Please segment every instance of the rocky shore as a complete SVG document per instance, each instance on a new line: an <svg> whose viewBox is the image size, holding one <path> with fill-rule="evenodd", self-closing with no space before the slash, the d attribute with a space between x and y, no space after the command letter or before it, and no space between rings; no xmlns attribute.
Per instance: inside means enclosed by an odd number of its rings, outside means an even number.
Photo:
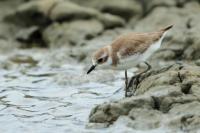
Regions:
<svg viewBox="0 0 200 133"><path fill-rule="evenodd" d="M173 28L167 35L163 42L162 48L157 51L148 61L154 68L150 71L142 76L134 96L110 102L103 103L93 108L89 116L89 128L99 127L103 124L108 128L122 121L129 128L139 131L146 131L158 129L164 129L168 132L196 132L200 131L200 52L200 23L200 0L166 0L152 0L154 1L143 0L66 0L0 0L0 49L1 53L0 66L1 70L16 70L23 64L29 64L25 66L25 70L45 67L52 68L60 68L66 64L77 64L83 66L85 71L88 67L92 51L109 43L118 35L130 32L142 32L158 30L168 25L173 24ZM75 74L79 78L71 77L64 75L53 80L65 86L72 85L78 85L89 81L113 82L114 74L110 74L110 70L105 70L99 78L94 79L95 75L90 79L82 78ZM105 80L103 77L107 72L108 76ZM138 65L139 68L143 66Z"/></svg>

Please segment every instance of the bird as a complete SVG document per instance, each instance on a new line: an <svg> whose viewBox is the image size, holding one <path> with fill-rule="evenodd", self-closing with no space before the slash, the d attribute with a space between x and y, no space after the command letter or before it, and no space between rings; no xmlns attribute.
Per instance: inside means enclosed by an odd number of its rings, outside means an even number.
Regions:
<svg viewBox="0 0 200 133"><path fill-rule="evenodd" d="M92 65L87 72L87 74L91 73L98 66L99 68L108 69L121 70L125 70L125 74L127 71L127 69L134 67L140 63L143 62L149 67L143 73L148 71L151 67L151 66L147 61L150 56L161 47L161 44L168 30L172 28L173 26L174 25L169 25L169 26L153 32L137 33L132 32L127 34L121 35L118 37L111 43L95 51L92 55Z"/></svg>

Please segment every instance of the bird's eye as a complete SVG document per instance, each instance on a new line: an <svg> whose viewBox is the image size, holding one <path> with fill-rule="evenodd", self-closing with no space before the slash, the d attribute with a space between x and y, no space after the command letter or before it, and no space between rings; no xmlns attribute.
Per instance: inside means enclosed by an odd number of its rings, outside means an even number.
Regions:
<svg viewBox="0 0 200 133"><path fill-rule="evenodd" d="M98 63L102 63L103 62L103 58L101 58L97 60Z"/></svg>

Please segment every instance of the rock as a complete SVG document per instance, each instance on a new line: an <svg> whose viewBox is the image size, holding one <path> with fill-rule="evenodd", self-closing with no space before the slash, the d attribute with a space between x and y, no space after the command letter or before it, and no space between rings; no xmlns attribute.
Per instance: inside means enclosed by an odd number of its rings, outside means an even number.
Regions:
<svg viewBox="0 0 200 133"><path fill-rule="evenodd" d="M170 110L169 111L170 114L179 115L199 115L200 111L199 112L200 108L200 103L197 101L200 99L196 98L195 98L191 99L191 101L190 103L190 99L187 99L186 103L187 101L188 103L184 104L180 103L185 101L179 101L179 103L174 103ZM190 97L192 98L192 96Z"/></svg>
<svg viewBox="0 0 200 133"><path fill-rule="evenodd" d="M172 132L182 131L187 132L195 132L199 130L199 121L200 123L199 115L180 115L176 117L171 121L165 124L169 127L167 128L170 128ZM180 130L177 129L179 128Z"/></svg>
<svg viewBox="0 0 200 133"><path fill-rule="evenodd" d="M25 1L21 0L16 0L12 1L2 0L0 2L0 10L1 8L0 17L0 22L4 17L4 16L10 13L11 11L11 10L15 9L21 4Z"/></svg>
<svg viewBox="0 0 200 133"><path fill-rule="evenodd" d="M89 119L90 122L103 123L108 122L110 123L116 120L117 120L120 115L127 115L132 109L137 108L144 108L151 109L153 106L153 102L152 98L148 97L134 97L130 98L122 99L121 101L110 103L105 103L101 105L98 105L94 108L93 109L90 114Z"/></svg>
<svg viewBox="0 0 200 133"><path fill-rule="evenodd" d="M69 44L73 45L80 44L85 40L91 39L99 34L103 32L104 29L119 27L123 26L126 23L123 19L117 16L109 14L104 14L94 9L90 8L83 7L71 2L62 0L59 1L55 0L45 0L41 1L30 1L25 3L20 6L15 10L9 14L4 17L3 22L16 25L17 28L15 32L12 33L15 38L22 43L22 47L28 48L37 45L41 47L45 47L54 45L56 46L60 46L64 44Z"/></svg>
<svg viewBox="0 0 200 133"><path fill-rule="evenodd" d="M16 37L17 40L27 41L31 39L31 35L35 32L38 31L39 28L35 26L31 27L30 28L19 31Z"/></svg>
<svg viewBox="0 0 200 133"><path fill-rule="evenodd" d="M182 94L188 94L192 93L191 89L193 85L199 82L198 79L198 75L200 75L199 70L199 68L195 66L183 66L183 68L175 65L176 66L174 66L165 72L161 69L161 73L156 73L152 72L153 75L148 77L147 79L141 80L142 82L143 83L139 84L137 89L135 93L137 95L146 94L154 96L158 96L167 95L165 94L172 96L176 95L182 96Z"/></svg>
<svg viewBox="0 0 200 133"><path fill-rule="evenodd" d="M52 10L50 16L51 20L56 21L65 21L69 20L84 19L97 19L101 21L104 25L105 28L116 27L118 27L124 25L124 20L114 15L108 14L103 14L96 10L92 8L88 8L80 6L74 3L67 1L62 1L64 2L60 2L57 4L55 6Z"/></svg>
<svg viewBox="0 0 200 133"><path fill-rule="evenodd" d="M31 56L23 55L14 55L14 56L9 58L9 60L17 64L28 64L32 66L33 66L37 65L38 61L34 60Z"/></svg>
<svg viewBox="0 0 200 133"><path fill-rule="evenodd" d="M45 6L46 4L49 7L47 0L43 0L45 1L32 1L25 3L21 5L15 10L9 14L4 17L4 21L18 25L23 27L27 27L35 25L39 25L44 26L48 25L50 23L50 19L46 16L45 17L45 13L44 9L49 10L39 5L44 5L41 3L46 2ZM40 7L44 8L42 11L40 8ZM56 1L54 0L49 0L52 1ZM44 12L44 13L42 12L43 10ZM51 1L50 3L52 3Z"/></svg>
<svg viewBox="0 0 200 133"><path fill-rule="evenodd" d="M180 115L176 117L172 120L166 123L167 127L171 129L171 132L196 132L196 131L198 132L199 131L200 121L200 116L198 115L190 115L184 114L186 115Z"/></svg>
<svg viewBox="0 0 200 133"><path fill-rule="evenodd" d="M96 36L102 32L103 30L103 26L99 21L93 20L78 20L73 22L58 24L60 23L55 23L44 30L43 35L43 37L46 43L50 45L50 47L57 47L70 44L71 45L79 45L85 40L90 39Z"/></svg>
<svg viewBox="0 0 200 133"><path fill-rule="evenodd" d="M109 0L110 1L104 0L83 0L85 1L79 0L73 0L73 2L78 3L80 5L97 9L102 12L110 13L111 14L117 15L127 20L136 15L141 14L142 10L140 3L134 0L125 0L121 1Z"/></svg>
<svg viewBox="0 0 200 133"><path fill-rule="evenodd" d="M105 27L111 27L112 23L113 25L112 27L124 25L124 21L120 18L116 16L112 15L103 14L96 10L95 9L83 7L71 2L62 0L59 1L55 0L44 0L42 1L31 1L24 4L18 7L18 9L7 15L4 19L7 22L9 22L17 24L24 27L28 27L33 25L37 25L45 27L55 21L63 22L64 21L86 19L96 19L100 20L104 25L105 23Z"/></svg>
<svg viewBox="0 0 200 133"><path fill-rule="evenodd" d="M97 15L99 12L94 9L82 7L78 5L71 2L66 1L64 2L60 2L53 8L51 12L50 17L53 20L60 20L58 21L73 19L78 19L76 18L80 19L83 18L83 19L87 18L91 18Z"/></svg>
<svg viewBox="0 0 200 133"><path fill-rule="evenodd" d="M121 27L125 25L125 21L119 17L109 14L106 14L102 15L98 15L98 19L102 22L105 28L106 29L118 27Z"/></svg>
<svg viewBox="0 0 200 133"><path fill-rule="evenodd" d="M11 39L10 40L3 38L0 37L0 54L1 52L4 56L5 53L10 53L10 50L15 50L20 47L20 44L15 41Z"/></svg>
<svg viewBox="0 0 200 133"><path fill-rule="evenodd" d="M195 64L198 66L200 66L200 59L196 60Z"/></svg>
<svg viewBox="0 0 200 133"><path fill-rule="evenodd" d="M38 26L32 26L29 28L25 28L19 29L18 33L15 35L15 39L19 42L21 43L21 48L30 48L35 46L36 47L47 47L47 45L44 41L42 37L41 32Z"/></svg>
<svg viewBox="0 0 200 133"><path fill-rule="evenodd" d="M170 0L166 1L154 0L150 2L151 1L145 0L140 1L141 4L143 8L142 7L143 11L143 15L145 16L148 15L151 11L158 7L168 7L175 6L178 0Z"/></svg>
<svg viewBox="0 0 200 133"><path fill-rule="evenodd" d="M156 110L154 110L143 108L135 108L137 109L133 109L129 112L128 116L131 120L132 118L132 122L130 122L126 125L129 127L134 128L132 129L142 130L146 130L158 128L161 126L161 121L160 117L161 118L163 114L160 112Z"/></svg>
<svg viewBox="0 0 200 133"><path fill-rule="evenodd" d="M175 131L177 132L182 130L193 131L193 132L197 131L200 125L198 124L199 120L199 115L200 111L199 106L199 93L200 81L199 79L200 75L200 68L196 66L186 65L182 65L178 64L180 65L175 65L162 69L155 70L145 74L139 80L139 84L134 96L129 98L125 98L118 101L108 103L104 103L101 105L97 105L91 112L89 118L90 122L101 123L115 123L116 120L121 117L128 117L129 121L125 125L137 130L147 130L152 129L167 128L170 132Z"/></svg>
<svg viewBox="0 0 200 133"><path fill-rule="evenodd" d="M8 40L12 40L10 39L14 40L14 37L18 30L19 30L18 27L17 27L14 25L10 25L6 23L2 22L0 22L0 38L3 39Z"/></svg>

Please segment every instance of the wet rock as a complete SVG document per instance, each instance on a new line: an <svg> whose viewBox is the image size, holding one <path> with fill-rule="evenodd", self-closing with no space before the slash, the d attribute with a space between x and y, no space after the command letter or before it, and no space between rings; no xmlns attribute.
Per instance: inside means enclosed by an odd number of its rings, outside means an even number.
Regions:
<svg viewBox="0 0 200 133"><path fill-rule="evenodd" d="M196 60L195 64L198 66L200 66L200 59Z"/></svg>
<svg viewBox="0 0 200 133"><path fill-rule="evenodd" d="M10 58L9 60L17 64L29 64L33 66L37 65L38 61L34 60L31 56L23 55L15 55L11 57Z"/></svg>
<svg viewBox="0 0 200 133"><path fill-rule="evenodd" d="M113 15L103 14L96 10L95 9L83 7L68 1L64 1L59 3L52 9L51 14L50 16L51 20L58 21L77 20L75 19L96 19L102 22L103 23L105 28L116 27L124 25L124 20L118 17Z"/></svg>
<svg viewBox="0 0 200 133"><path fill-rule="evenodd" d="M180 115L176 117L167 123L168 128L170 128L172 132L178 132L176 131L187 132L195 132L199 130L200 122L200 116L198 115L190 115L184 114L186 115Z"/></svg>
<svg viewBox="0 0 200 133"><path fill-rule="evenodd" d="M146 109L136 108L138 109L133 109L129 112L128 116L132 121L127 124L127 126L133 128L133 129L142 130L146 130L158 128L160 127L161 118L163 114L160 112L156 110L147 109L145 108Z"/></svg>
<svg viewBox="0 0 200 133"><path fill-rule="evenodd" d="M106 14L102 15L98 15L98 19L103 23L105 29L108 29L117 27L121 27L125 25L125 21L119 17L109 14Z"/></svg>
<svg viewBox="0 0 200 133"><path fill-rule="evenodd" d="M196 66L185 65L181 66L182 65L175 65L166 69L161 69L155 70L145 74L143 78L139 79L139 84L134 96L129 98L125 98L118 101L109 103L105 103L101 105L97 105L91 112L89 118L90 122L104 123L112 123L120 117L124 116L129 117L130 121L126 123L127 126L138 130L157 129L162 127L165 122L164 127L169 129L169 131L178 131L182 130L195 131L199 128L198 120L199 108L199 91L196 89L200 86L199 82L200 68ZM189 118L187 116L193 116Z"/></svg>
<svg viewBox="0 0 200 133"><path fill-rule="evenodd" d="M128 115L128 114L132 109L137 108L144 108L151 109L153 105L153 100L149 97L134 97L130 98L122 99L121 101L110 103L105 103L101 105L99 105L94 108L93 109L90 114L89 119L90 122L102 123L107 122L111 122L111 123L116 120L117 120L120 115Z"/></svg>
<svg viewBox="0 0 200 133"><path fill-rule="evenodd" d="M12 9L16 9L18 6L24 2L24 0L17 0L11 1L5 0L1 0L0 3L0 10L1 8L0 17L0 22L4 17L4 16L10 13Z"/></svg>
<svg viewBox="0 0 200 133"><path fill-rule="evenodd" d="M186 66L181 69L179 69L181 68L176 66L171 68L167 71L160 74L156 74L152 76L150 76L146 79L142 80L141 84L139 84L137 89L135 93L136 95L140 95L143 94L153 96L156 101L159 105L159 110L160 110L165 113L169 111L173 104L174 103L186 103L194 101L198 99L198 98L194 96L199 94L195 94L191 89L193 85L193 84L197 86L199 85L199 80L198 76L200 75L199 70L199 68L195 66ZM188 94L193 94L193 96L192 96Z"/></svg>
<svg viewBox="0 0 200 133"><path fill-rule="evenodd" d="M38 27L34 26L27 29L23 30L22 30L17 34L16 39L19 40L23 41L27 41L32 38L30 36L39 29Z"/></svg>
<svg viewBox="0 0 200 133"><path fill-rule="evenodd" d="M4 17L4 21L11 23L12 23L16 24L20 26L27 27L34 25L40 25L45 26L50 23L50 19L46 16L45 17L45 13L44 9L49 10L49 9L42 6L43 5L47 5L45 6L50 7L48 3L54 4L51 2L56 0L50 0L49 2L46 0L43 1L32 1L25 3L21 5L15 10L9 14ZM43 4L44 3L46 4ZM44 10L41 10L42 9Z"/></svg>
<svg viewBox="0 0 200 133"><path fill-rule="evenodd" d="M35 26L31 26L33 27L19 29L18 33L15 35L15 39L19 42L21 43L21 48L25 48L38 47L47 47L47 45L43 39L39 27Z"/></svg>
<svg viewBox="0 0 200 133"><path fill-rule="evenodd" d="M5 17L5 21L17 24L26 27L34 25L38 25L46 27L47 26L53 22L56 21L62 22L65 21L81 19L89 19L93 18L101 20L106 26L106 28L108 24L112 23L116 26L123 25L123 20L113 15L111 15L108 17L105 15L94 9L90 8L83 7L71 2L62 0L59 1L55 0L44 0L42 1L31 1L21 5L18 9L14 11ZM115 24L118 23L117 25Z"/></svg>
<svg viewBox="0 0 200 133"><path fill-rule="evenodd" d="M85 39L90 39L96 36L102 32L103 30L103 26L99 21L93 20L78 20L73 22L58 24L60 23L55 23L47 28L43 33L43 37L46 43L50 45L50 47L57 47L70 44L71 45L81 44Z"/></svg>
<svg viewBox="0 0 200 133"><path fill-rule="evenodd" d="M16 38L14 37L17 32L18 32L19 28L14 25L12 25L2 22L0 22L0 39L7 40L13 40Z"/></svg>
<svg viewBox="0 0 200 133"><path fill-rule="evenodd" d="M71 2L65 1L64 1L62 2L57 3L57 5L53 8L51 12L50 17L53 20L59 20L59 21L71 19L75 19L80 18L78 19L84 18L82 19L86 18L90 18L93 17L97 14L99 13L94 9L93 9L82 7Z"/></svg>
<svg viewBox="0 0 200 133"><path fill-rule="evenodd" d="M125 0L121 1L109 0L110 1L104 0L84 0L86 1L78 0L72 1L75 2L79 4L87 7L91 7L99 10L99 11L108 13L112 14L117 15L125 19L126 20L130 19L133 16L140 14L142 12L141 10L141 6L139 2L132 0Z"/></svg>
<svg viewBox="0 0 200 133"><path fill-rule="evenodd" d="M74 45L82 43L83 40L87 40L91 39L99 34L103 32L104 29L119 27L123 26L126 22L121 18L114 15L102 13L95 9L83 7L71 2L62 0L59 1L55 0L45 0L41 1L32 1L26 2L10 13L4 17L3 22L16 25L17 29L16 31L12 33L17 40L22 43L22 47L31 47L37 45L43 47L52 46L52 44L56 46L60 46L64 44L69 44Z"/></svg>
<svg viewBox="0 0 200 133"><path fill-rule="evenodd" d="M144 16L148 15L151 11L158 7L168 7L175 6L178 2L178 0L170 0L166 1L154 0L150 2L151 1L145 0L143 0L139 2L141 3L141 4L143 8L142 7L143 11L143 14Z"/></svg>
<svg viewBox="0 0 200 133"><path fill-rule="evenodd" d="M198 100L200 99L196 98L194 100L194 98L190 100L192 101L190 102L188 98L187 102L189 102L185 104L180 102L184 102L184 100L182 101L179 102L181 103L175 103L172 107L169 112L170 114L181 115L199 115L200 111L199 112L200 106L200 104ZM192 98L192 96L190 97Z"/></svg>

